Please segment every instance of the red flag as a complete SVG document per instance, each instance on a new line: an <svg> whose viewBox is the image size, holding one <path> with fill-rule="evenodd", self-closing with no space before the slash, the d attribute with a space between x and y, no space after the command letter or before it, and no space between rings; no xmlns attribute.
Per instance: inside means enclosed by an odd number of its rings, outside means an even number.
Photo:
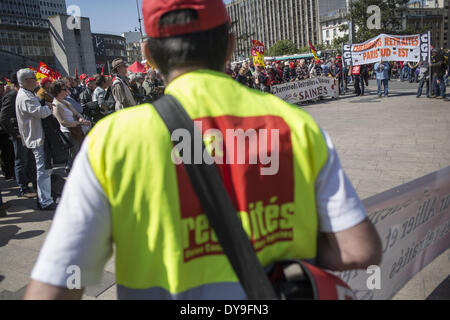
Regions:
<svg viewBox="0 0 450 320"><path fill-rule="evenodd" d="M104 64L102 67L101 75L103 76L104 74Z"/></svg>
<svg viewBox="0 0 450 320"><path fill-rule="evenodd" d="M12 88L13 86L11 82L8 78L4 77L4 79L5 79L8 86Z"/></svg>
<svg viewBox="0 0 450 320"><path fill-rule="evenodd" d="M265 47L263 43L259 41L255 40L251 40L252 42L252 52L253 56L257 56L259 52L259 54L264 55L265 53Z"/></svg>
<svg viewBox="0 0 450 320"><path fill-rule="evenodd" d="M54 77L55 72L49 67L44 63L42 62L41 61L38 70L38 72L43 74L49 77Z"/></svg>
<svg viewBox="0 0 450 320"><path fill-rule="evenodd" d="M313 45L312 45L310 41L309 40L309 45L313 55L316 61L319 61L319 59L317 55L317 51Z"/></svg>
<svg viewBox="0 0 450 320"><path fill-rule="evenodd" d="M76 67L75 70L75 79L76 79L80 78L78 76L78 72Z"/></svg>

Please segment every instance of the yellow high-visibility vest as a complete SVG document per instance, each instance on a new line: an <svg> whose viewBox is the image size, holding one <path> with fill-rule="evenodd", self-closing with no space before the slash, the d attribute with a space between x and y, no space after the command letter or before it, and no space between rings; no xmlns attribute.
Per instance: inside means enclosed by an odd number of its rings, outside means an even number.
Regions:
<svg viewBox="0 0 450 320"><path fill-rule="evenodd" d="M203 285L218 283L238 283L237 278L221 248L195 195L183 166L174 164L171 157L173 146L170 135L163 121L151 105L147 104L118 112L99 122L89 135L89 162L110 203L113 224L113 240L116 247L116 284L132 289L162 288L174 295ZM251 164L256 149L245 155L245 164L226 164L217 166L244 227L263 266L288 258L315 259L318 222L315 199L315 180L328 159L328 149L320 128L307 113L271 95L247 88L222 73L206 70L199 70L180 76L166 88L166 93L175 96L201 128L206 143L211 140L211 133L220 131L228 142L240 135L227 136L227 129L239 129L244 133L256 132L260 151L267 145L274 162L276 150L270 149L278 131L279 145L278 172L273 175L261 175L261 168L268 168L269 164ZM233 150L216 148L215 155L239 158L239 149Z"/></svg>

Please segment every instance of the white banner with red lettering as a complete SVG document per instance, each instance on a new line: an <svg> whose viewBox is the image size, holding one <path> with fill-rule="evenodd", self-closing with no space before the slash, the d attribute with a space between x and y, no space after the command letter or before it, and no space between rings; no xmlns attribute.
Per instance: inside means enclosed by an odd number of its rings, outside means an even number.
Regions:
<svg viewBox="0 0 450 320"><path fill-rule="evenodd" d="M378 269L346 271L337 274L353 289L357 299L370 300L383 300L390 299L412 278L421 270L450 247L450 167L444 169L364 201L369 217L374 224L382 240L383 252L382 262Z"/></svg>
<svg viewBox="0 0 450 320"><path fill-rule="evenodd" d="M272 93L288 103L298 103L313 100L322 97L338 97L338 85L334 78L326 77L317 77L299 81L290 82L272 86Z"/></svg>
<svg viewBox="0 0 450 320"><path fill-rule="evenodd" d="M409 35L393 35L381 34L361 44L344 44L343 49L344 65L360 65L371 64L383 61L409 61L414 62L425 61L429 62L430 56L430 33L423 33L425 34Z"/></svg>

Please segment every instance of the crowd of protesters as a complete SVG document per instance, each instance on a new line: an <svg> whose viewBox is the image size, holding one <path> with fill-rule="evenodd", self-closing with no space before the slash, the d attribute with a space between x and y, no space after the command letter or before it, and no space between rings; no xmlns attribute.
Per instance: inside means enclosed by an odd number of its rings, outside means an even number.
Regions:
<svg viewBox="0 0 450 320"><path fill-rule="evenodd" d="M341 57L337 56L318 60L314 59L306 59L275 61L266 61L266 66L255 66L251 60L227 65L226 73L245 86L265 92L271 92L272 86L290 82L308 79L313 77L322 76L334 78L339 88L339 95L345 94L349 84L353 85L355 96L365 96L365 88L369 86L369 80L377 80L377 96L389 96L389 80L407 81L419 84L417 97L421 98L423 88L426 84L427 97L442 99L446 98L446 87L449 83L450 66L449 59L449 53L443 50L433 49L432 53L431 76L430 80L430 65L426 62L389 62L383 61L373 64L349 67L343 65Z"/></svg>
<svg viewBox="0 0 450 320"><path fill-rule="evenodd" d="M344 82L347 77L343 72L341 56L334 58L326 59L322 60L306 59L275 61L270 61L266 62L266 66L256 66L251 62L246 62L231 64L227 65L226 73L231 76L237 81L251 88L257 89L266 92L271 92L272 86L290 82L298 81L320 76L330 77L335 79L339 85L339 90L340 94L344 94Z"/></svg>
<svg viewBox="0 0 450 320"><path fill-rule="evenodd" d="M0 133L1 167L6 180L15 179L19 188L19 197L37 198L37 208L44 210L54 210L58 192L52 189L54 182L58 180L50 172L55 165L63 164L68 175L86 133L102 118L121 109L157 100L164 93L164 82L159 72L151 69L145 74L128 72L125 60L117 59L112 62L113 74L108 76L98 74L90 76L84 74L79 77L65 77L56 81L49 78L42 79L37 85L35 72L30 69L22 69L10 76L11 84L0 83ZM425 63L379 62L373 65L355 66L351 68L344 67L340 56L320 60L306 59L275 61L267 61L266 66L254 66L252 61L232 64L228 64L225 72L239 82L248 87L270 93L274 85L303 80L321 76L333 78L338 86L340 95L346 94L348 84L352 84L355 96L364 96L370 79L377 80L378 97L389 95L389 80L407 81L418 84L417 98L421 97L425 85L427 97L442 99L446 97L450 66L448 56L443 50L432 49L431 65ZM0 195L0 216L5 215L2 200Z"/></svg>
<svg viewBox="0 0 450 320"><path fill-rule="evenodd" d="M66 174L68 175L85 136L95 123L104 117L121 109L157 100L164 93L164 82L159 72L150 69L146 74L128 72L126 62L117 58L113 63L113 75L107 76L98 74L90 76L84 74L79 77L65 77L57 80L46 78L37 81L35 72L30 69L21 69L9 76L10 84L0 83L0 143L2 171L6 180L15 180L19 188L19 197L37 199L36 205L39 210L54 210L64 182L61 176L52 173L52 169L58 165L64 165ZM3 204L0 193L0 216L5 216L7 206Z"/></svg>

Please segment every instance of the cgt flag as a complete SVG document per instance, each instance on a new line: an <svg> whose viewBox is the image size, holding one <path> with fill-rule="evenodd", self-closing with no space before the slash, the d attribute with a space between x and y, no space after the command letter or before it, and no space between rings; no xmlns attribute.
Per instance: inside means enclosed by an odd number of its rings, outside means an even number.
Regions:
<svg viewBox="0 0 450 320"><path fill-rule="evenodd" d="M53 70L44 63L42 62L40 62L37 72L47 76L48 77L50 77L55 74L54 70Z"/></svg>
<svg viewBox="0 0 450 320"><path fill-rule="evenodd" d="M252 40L252 51L253 61L255 66L261 66L265 67L265 62L264 58L265 52L265 48L264 44L259 41L255 40Z"/></svg>

